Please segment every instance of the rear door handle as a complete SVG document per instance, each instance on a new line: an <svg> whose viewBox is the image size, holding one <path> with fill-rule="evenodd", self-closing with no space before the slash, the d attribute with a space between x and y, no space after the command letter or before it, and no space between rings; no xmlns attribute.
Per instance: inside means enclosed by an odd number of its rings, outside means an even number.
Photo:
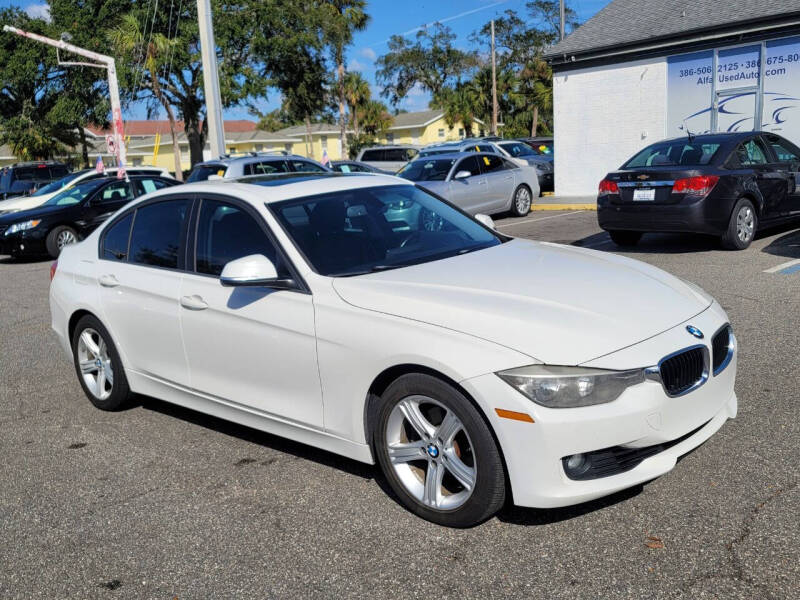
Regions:
<svg viewBox="0 0 800 600"><path fill-rule="evenodd" d="M120 283L113 274L106 274L99 277L99 281L100 285L104 287L111 288L116 287L120 285Z"/></svg>
<svg viewBox="0 0 800 600"><path fill-rule="evenodd" d="M190 310L203 310L208 308L208 304L198 295L192 295L190 296L183 296L180 300L181 306Z"/></svg>

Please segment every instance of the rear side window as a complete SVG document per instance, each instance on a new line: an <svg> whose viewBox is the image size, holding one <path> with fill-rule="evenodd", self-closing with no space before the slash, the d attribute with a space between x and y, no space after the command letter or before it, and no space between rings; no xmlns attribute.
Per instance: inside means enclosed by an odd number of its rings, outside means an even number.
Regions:
<svg viewBox="0 0 800 600"><path fill-rule="evenodd" d="M147 178L143 179L139 179L133 182L137 189L137 195L141 195L162 189L168 186L167 182L161 179L155 178Z"/></svg>
<svg viewBox="0 0 800 600"><path fill-rule="evenodd" d="M288 166L284 160L274 160L255 163L252 163L245 165L244 172L245 175L266 175L276 173L284 173L289 171Z"/></svg>
<svg viewBox="0 0 800 600"><path fill-rule="evenodd" d="M232 204L213 200L203 200L198 221L196 244L196 271L200 273L219 276L227 262L255 254L264 255L273 262L280 273L280 269L276 260L276 250L263 230L252 216Z"/></svg>
<svg viewBox="0 0 800 600"><path fill-rule="evenodd" d="M206 181L212 175L217 175L223 178L227 170L227 166L219 164L221 165L197 165L192 171L187 179L187 183L202 181Z"/></svg>
<svg viewBox="0 0 800 600"><path fill-rule="evenodd" d="M62 165L53 165L49 167L50 177L52 179L59 179L69 174L69 171L67 167Z"/></svg>
<svg viewBox="0 0 800 600"><path fill-rule="evenodd" d="M775 136L768 136L768 140L779 162L800 162L800 156L790 143Z"/></svg>
<svg viewBox="0 0 800 600"><path fill-rule="evenodd" d="M381 161L386 160L384 157L384 150L373 149L375 150L366 150L363 154L361 160L366 161Z"/></svg>
<svg viewBox="0 0 800 600"><path fill-rule="evenodd" d="M323 172L326 170L321 167L313 163L307 161L297 160L291 161L291 165L294 171L299 172Z"/></svg>
<svg viewBox="0 0 800 600"><path fill-rule="evenodd" d="M387 149L385 152L385 156L384 160L388 161L401 162L406 161L410 159L409 150L402 148L395 148L393 149Z"/></svg>
<svg viewBox="0 0 800 600"><path fill-rule="evenodd" d="M131 212L109 227L104 234L103 243L103 249L101 254L101 258L117 261L124 261L127 259L130 231L133 220L133 213Z"/></svg>
<svg viewBox="0 0 800 600"><path fill-rule="evenodd" d="M169 268L177 268L181 236L189 202L184 199L176 199L146 205L137 209L131 237L129 262L138 264Z"/></svg>
<svg viewBox="0 0 800 600"><path fill-rule="evenodd" d="M736 150L736 154L739 164L743 166L766 165L768 161L765 150L757 140L753 139L739 145Z"/></svg>
<svg viewBox="0 0 800 600"><path fill-rule="evenodd" d="M484 156L486 155L480 157L480 162L484 173L492 173L502 171L506 169L505 163L501 157L495 155L491 156Z"/></svg>

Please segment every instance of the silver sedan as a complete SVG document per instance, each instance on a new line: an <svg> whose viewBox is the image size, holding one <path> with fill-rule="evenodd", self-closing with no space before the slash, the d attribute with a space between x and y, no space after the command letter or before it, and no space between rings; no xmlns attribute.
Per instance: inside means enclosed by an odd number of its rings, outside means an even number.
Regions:
<svg viewBox="0 0 800 600"><path fill-rule="evenodd" d="M398 172L398 176L408 179L444 198L470 214L494 214L506 211L519 217L528 213L533 199L539 195L539 185L536 170L528 166L520 166L505 158L492 153L451 153L416 159L409 163Z"/></svg>

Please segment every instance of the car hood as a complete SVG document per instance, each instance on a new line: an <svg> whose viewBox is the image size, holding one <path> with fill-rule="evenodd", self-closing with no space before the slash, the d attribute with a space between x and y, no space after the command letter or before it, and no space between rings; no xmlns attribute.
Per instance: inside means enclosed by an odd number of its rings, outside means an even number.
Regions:
<svg viewBox="0 0 800 600"><path fill-rule="evenodd" d="M56 194L54 193L37 196L27 196L6 200L0 202L0 214L8 210L22 211L31 209L40 206Z"/></svg>
<svg viewBox="0 0 800 600"><path fill-rule="evenodd" d="M513 240L498 246L453 258L362 276L334 279L334 289L344 301L361 308L437 325L501 344L547 364L577 365L629 346L665 331L704 311L714 300L681 280L645 263L619 256L570 246L523 240Z"/></svg>
<svg viewBox="0 0 800 600"><path fill-rule="evenodd" d="M8 224L31 219L41 218L53 213L76 207L78 205L63 205L59 206L38 206L34 208L8 214L0 215L0 224ZM0 211L4 209L0 207Z"/></svg>

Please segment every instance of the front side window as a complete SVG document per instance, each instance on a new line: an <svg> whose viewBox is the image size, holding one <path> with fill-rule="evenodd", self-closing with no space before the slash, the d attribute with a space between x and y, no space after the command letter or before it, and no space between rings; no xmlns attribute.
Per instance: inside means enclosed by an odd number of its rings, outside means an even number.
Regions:
<svg viewBox="0 0 800 600"><path fill-rule="evenodd" d="M527 156L533 156L538 154L529 146L520 142L514 142L512 143L508 143L500 144L500 147L507 151L510 155L514 157Z"/></svg>
<svg viewBox="0 0 800 600"><path fill-rule="evenodd" d="M145 205L137 209L131 236L129 262L138 264L168 268L178 268L181 235L189 204L188 200L182 199L175 199Z"/></svg>
<svg viewBox="0 0 800 600"><path fill-rule="evenodd" d="M255 254L263 255L272 261L281 276L288 276L287 272L281 273L281 267L276 259L276 250L265 233L252 216L232 204L214 200L202 200L197 227L195 269L197 273L219 276L227 263L236 259Z"/></svg>
<svg viewBox="0 0 800 600"><path fill-rule="evenodd" d="M286 161L282 160L273 160L271 161L267 161L252 163L245 165L244 172L245 175L267 175L277 173L281 173L290 172Z"/></svg>
<svg viewBox="0 0 800 600"><path fill-rule="evenodd" d="M481 172L480 162L477 156L470 156L460 161L455 171L456 174L461 171L469 171L471 176L478 176Z"/></svg>
<svg viewBox="0 0 800 600"><path fill-rule="evenodd" d="M444 181L456 159L438 159L434 158L426 159L422 158L410 162L403 167L396 175L412 181Z"/></svg>
<svg viewBox="0 0 800 600"><path fill-rule="evenodd" d="M97 202L98 200L102 203L113 203L132 200L133 196L129 183L124 181L118 181L107 186L100 192L99 196L92 200L92 202Z"/></svg>
<svg viewBox="0 0 800 600"><path fill-rule="evenodd" d="M127 259L130 231L133 220L133 212L131 212L112 225L105 231L103 239L103 249L100 257L108 260L123 261Z"/></svg>
<svg viewBox="0 0 800 600"><path fill-rule="evenodd" d="M496 234L451 206L415 186L399 185L347 190L300 199L268 204L290 237L318 273L328 276L352 276L434 261L482 249L502 243Z"/></svg>
<svg viewBox="0 0 800 600"><path fill-rule="evenodd" d="M361 160L366 161L384 161L384 151L377 149L373 149L364 151Z"/></svg>

